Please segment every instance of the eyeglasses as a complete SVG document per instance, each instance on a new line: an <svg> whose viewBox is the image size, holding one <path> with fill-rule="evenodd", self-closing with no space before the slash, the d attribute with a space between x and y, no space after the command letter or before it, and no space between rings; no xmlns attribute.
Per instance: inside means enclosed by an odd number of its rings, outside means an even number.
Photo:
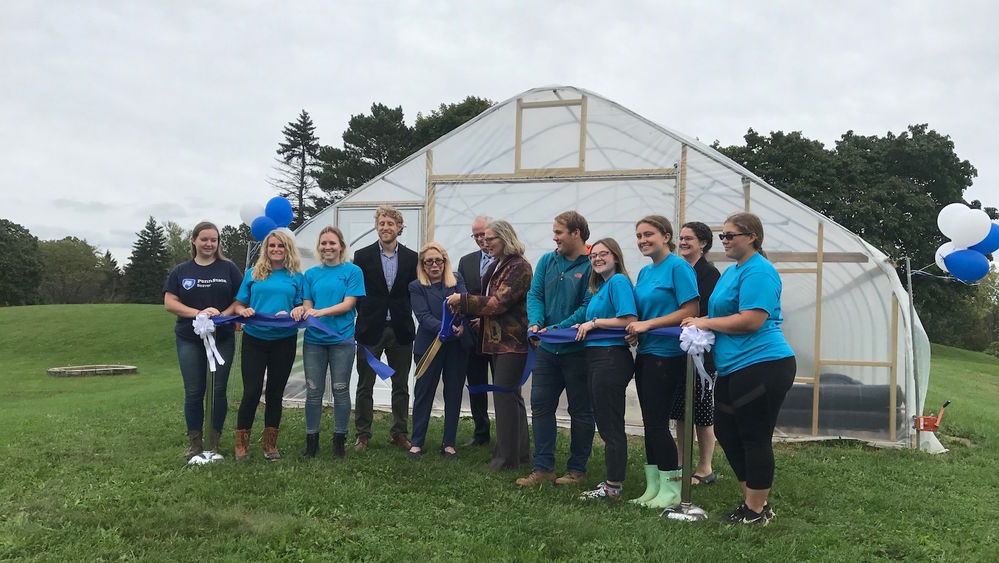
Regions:
<svg viewBox="0 0 999 563"><path fill-rule="evenodd" d="M608 251L596 253L591 253L589 257L591 261L597 260L597 259L601 260L605 260L612 256L612 253Z"/></svg>
<svg viewBox="0 0 999 563"><path fill-rule="evenodd" d="M436 258L432 259L427 259L423 260L423 264L428 267L433 266L440 266L444 265L445 261L440 258Z"/></svg>
<svg viewBox="0 0 999 563"><path fill-rule="evenodd" d="M741 233L719 233L718 237L722 241L729 241L733 240L737 236L750 236L752 233L739 232Z"/></svg>
<svg viewBox="0 0 999 563"><path fill-rule="evenodd" d="M470 237L476 240L480 239L485 238L485 234L483 233L473 233Z"/></svg>
<svg viewBox="0 0 999 563"><path fill-rule="evenodd" d="M500 238L499 236L487 237L483 235L482 239L485 243L490 244L491 242Z"/></svg>

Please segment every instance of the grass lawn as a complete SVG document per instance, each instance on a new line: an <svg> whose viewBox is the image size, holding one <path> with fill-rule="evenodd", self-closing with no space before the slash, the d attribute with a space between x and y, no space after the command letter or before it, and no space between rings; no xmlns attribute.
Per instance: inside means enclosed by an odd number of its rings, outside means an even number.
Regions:
<svg viewBox="0 0 999 563"><path fill-rule="evenodd" d="M172 317L156 305L2 307L0 317L0 559L49 560L193 559L256 560L690 560L694 561L907 560L996 560L999 555L999 361L986 355L935 345L928 411L952 399L940 434L950 453L934 456L910 450L879 450L848 441L777 445L777 476L771 500L779 517L768 527L725 527L718 518L739 503L738 486L720 451L714 461L719 482L694 489L694 501L712 514L705 524L666 522L656 512L627 503L585 504L575 499L580 489L546 487L521 491L512 483L518 473L487 471L487 449L459 449L462 458L451 463L433 454L415 462L387 443L388 421L378 418L370 451L336 462L329 457L332 417L324 416L320 457L303 461L304 419L301 409L286 409L279 444L285 458L274 464L261 459L262 414L257 417L249 463L231 463L235 410L231 408L222 442L226 463L189 469L182 458L186 440L182 411L183 392L173 345ZM87 363L125 363L139 366L139 375L55 379L44 374L47 367ZM644 491L644 451L636 439L631 450L625 495L630 499ZM595 447L588 485L603 479L603 451ZM432 421L427 450L441 438L442 424ZM471 435L471 420L461 421L459 444ZM564 465L568 441L560 437L558 461Z"/></svg>

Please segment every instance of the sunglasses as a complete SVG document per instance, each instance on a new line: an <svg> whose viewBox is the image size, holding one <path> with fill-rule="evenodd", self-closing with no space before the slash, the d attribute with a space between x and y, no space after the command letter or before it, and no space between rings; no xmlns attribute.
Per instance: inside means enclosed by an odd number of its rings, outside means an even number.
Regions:
<svg viewBox="0 0 999 563"><path fill-rule="evenodd" d="M445 261L439 258L433 259L427 259L423 260L423 264L428 267L433 266L440 266L444 265Z"/></svg>
<svg viewBox="0 0 999 563"><path fill-rule="evenodd" d="M737 236L750 236L752 233L739 232L741 233L719 233L718 236L721 241L731 241Z"/></svg>

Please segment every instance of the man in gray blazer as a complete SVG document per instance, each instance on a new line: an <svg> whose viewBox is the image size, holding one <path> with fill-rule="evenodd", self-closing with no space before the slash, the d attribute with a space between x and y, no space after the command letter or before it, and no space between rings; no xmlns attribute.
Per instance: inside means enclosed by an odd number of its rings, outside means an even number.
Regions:
<svg viewBox="0 0 999 563"><path fill-rule="evenodd" d="M494 260L485 250L485 229L491 218L484 216L477 216L472 225L472 237L481 249L461 257L458 264L458 270L465 282L469 294L481 294L482 288L481 281L484 274ZM469 394L469 401L475 428L473 436L464 446L487 444L490 440L490 420L488 414L488 393ZM489 356L481 353L481 335L477 318L474 322L474 346L469 355L466 376L467 385L472 386L488 383Z"/></svg>

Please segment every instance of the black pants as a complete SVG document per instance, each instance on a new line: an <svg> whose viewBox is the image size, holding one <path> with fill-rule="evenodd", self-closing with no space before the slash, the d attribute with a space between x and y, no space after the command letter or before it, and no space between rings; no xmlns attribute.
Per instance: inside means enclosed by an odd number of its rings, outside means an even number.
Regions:
<svg viewBox="0 0 999 563"><path fill-rule="evenodd" d="M625 395L627 386L634 374L634 361L630 348L623 346L589 346L585 351L589 374L588 380L595 421L600 436L605 443L605 455L606 477L608 481L622 482L625 478L627 463L627 440L625 430Z"/></svg>
<svg viewBox="0 0 999 563"><path fill-rule="evenodd" d="M475 429L473 437L477 442L485 443L490 440L490 421L488 413L488 393L473 394L469 393L469 404ZM474 352L468 354L466 373L466 381L469 386L488 384L489 356Z"/></svg>
<svg viewBox="0 0 999 563"><path fill-rule="evenodd" d="M281 419L283 394L296 356L297 334L277 340L260 339L244 333L242 342L241 361L241 373L244 388L237 419L237 429L248 429L252 427L261 394L265 392L265 427L279 427ZM266 392L264 390L264 381L265 371L267 376Z"/></svg>
<svg viewBox="0 0 999 563"><path fill-rule="evenodd" d="M394 329L386 324L379 342L364 346L377 358L381 358L383 352L389 366L396 371L391 378L391 406L393 421L390 431L390 438L408 435L409 398L409 379L413 358L413 343L401 344L396 338ZM373 419L373 391L377 375L368 364L365 352L358 348L356 366L358 374L354 405L354 412L356 436L370 438Z"/></svg>
<svg viewBox="0 0 999 563"><path fill-rule="evenodd" d="M751 489L769 489L772 485L775 467L772 445L773 433L781 406L793 382L797 370L794 356L755 364L717 379L715 394L715 435L738 479Z"/></svg>
<svg viewBox="0 0 999 563"><path fill-rule="evenodd" d="M679 469L678 451L675 441L669 430L669 416L678 394L683 392L687 357L683 355L669 358L648 354L640 354L636 360L636 384L643 420L646 457L646 463L657 466L661 472Z"/></svg>

